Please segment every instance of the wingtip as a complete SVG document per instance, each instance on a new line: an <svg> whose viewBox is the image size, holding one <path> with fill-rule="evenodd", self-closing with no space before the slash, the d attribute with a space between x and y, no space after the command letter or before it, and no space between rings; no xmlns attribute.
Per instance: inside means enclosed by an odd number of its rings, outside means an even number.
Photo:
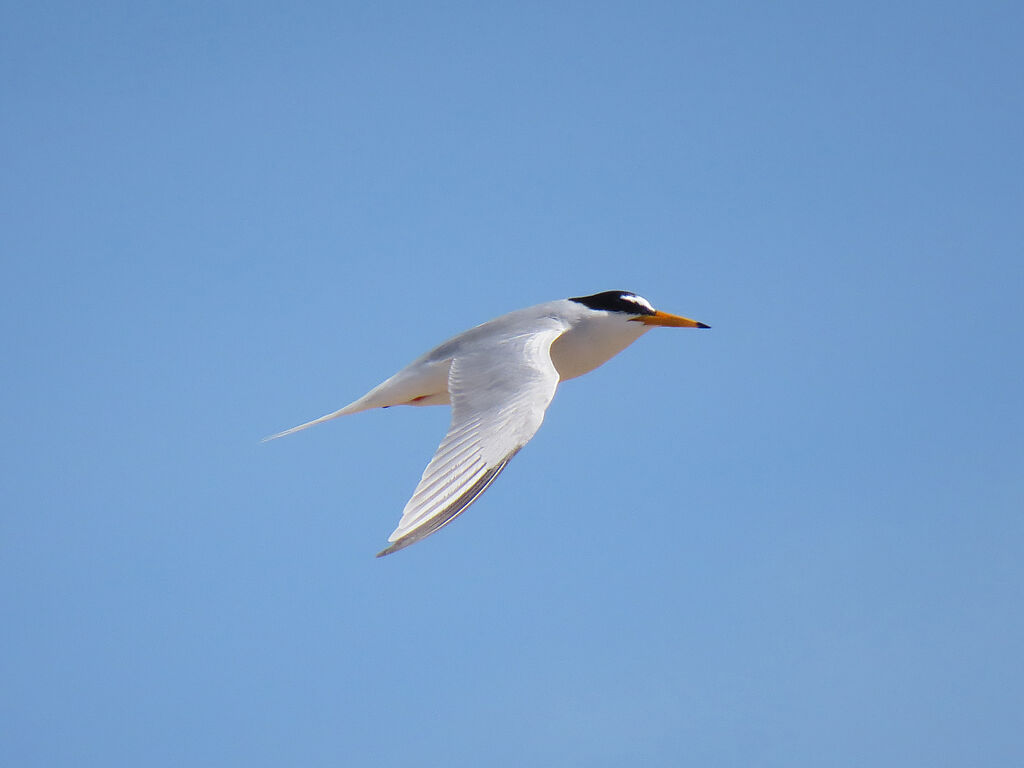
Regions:
<svg viewBox="0 0 1024 768"><path fill-rule="evenodd" d="M404 541L400 539L394 543L379 552L374 556L378 558L384 557L400 550L414 542L411 541Z"/></svg>

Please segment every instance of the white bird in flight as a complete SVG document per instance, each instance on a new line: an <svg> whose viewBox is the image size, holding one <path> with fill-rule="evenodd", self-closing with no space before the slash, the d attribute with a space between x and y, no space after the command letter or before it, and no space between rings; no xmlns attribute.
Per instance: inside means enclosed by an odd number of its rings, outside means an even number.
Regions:
<svg viewBox="0 0 1024 768"><path fill-rule="evenodd" d="M350 404L334 412L266 438L272 440L351 413L397 405L452 405L450 428L424 472L385 548L377 556L388 555L423 539L449 523L478 499L518 452L537 432L560 381L578 377L600 366L656 326L708 328L704 323L656 310L648 300L628 291L609 291L593 295L552 301L506 314L457 335L416 360Z"/></svg>

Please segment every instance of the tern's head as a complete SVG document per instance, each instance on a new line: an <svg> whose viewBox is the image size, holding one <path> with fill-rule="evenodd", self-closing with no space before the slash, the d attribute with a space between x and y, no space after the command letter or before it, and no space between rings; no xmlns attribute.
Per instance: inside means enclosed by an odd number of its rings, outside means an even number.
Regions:
<svg viewBox="0 0 1024 768"><path fill-rule="evenodd" d="M709 328L706 324L680 316L656 310L647 299L628 291L608 291L588 296L576 297L569 299L597 312L616 314L630 321L634 321L650 326Z"/></svg>

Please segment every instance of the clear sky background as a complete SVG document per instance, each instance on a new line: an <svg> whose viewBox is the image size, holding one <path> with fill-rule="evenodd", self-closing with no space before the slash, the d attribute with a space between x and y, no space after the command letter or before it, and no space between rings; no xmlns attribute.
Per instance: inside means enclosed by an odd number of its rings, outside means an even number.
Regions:
<svg viewBox="0 0 1024 768"><path fill-rule="evenodd" d="M1007 766L1024 764L1024 5L1019 3L216 3L201 2L10 3L0 13L0 229L3 333L0 558L0 762L6 766ZM712 331L656 330L591 376L561 386L540 432L471 511L436 536L392 557L374 560L447 425L447 408L366 412L266 446L258 438L344 405L444 338L515 307L608 289L633 289L664 309L711 323Z"/></svg>

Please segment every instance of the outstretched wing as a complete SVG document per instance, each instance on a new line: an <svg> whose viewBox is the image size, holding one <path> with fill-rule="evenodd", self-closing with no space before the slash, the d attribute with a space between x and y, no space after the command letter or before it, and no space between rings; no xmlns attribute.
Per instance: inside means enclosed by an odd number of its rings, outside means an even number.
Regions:
<svg viewBox="0 0 1024 768"><path fill-rule="evenodd" d="M452 406L452 420L448 430L404 510L398 526L388 539L391 545L377 555L387 555L425 538L450 522L472 504L498 476L512 458L537 432L560 379L550 357L550 345L565 329L552 318L550 327L537 331L509 334L480 348L469 348L451 360L448 385Z"/></svg>

